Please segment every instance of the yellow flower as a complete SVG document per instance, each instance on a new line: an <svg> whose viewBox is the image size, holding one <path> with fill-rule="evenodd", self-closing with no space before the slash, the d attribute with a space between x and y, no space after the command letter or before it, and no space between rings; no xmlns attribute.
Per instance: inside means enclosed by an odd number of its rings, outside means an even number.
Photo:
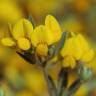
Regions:
<svg viewBox="0 0 96 96"><path fill-rule="evenodd" d="M33 46L36 47L36 51L38 55L42 55L41 54L45 56L47 55L48 51L48 45L51 45L53 42L53 35L50 31L45 29L45 26L41 25L37 27L34 29L34 31L31 36L31 41Z"/></svg>
<svg viewBox="0 0 96 96"><path fill-rule="evenodd" d="M33 27L31 23L30 21L29 23L29 21L25 19L22 19L20 20L15 24L11 33L13 37L14 38L10 37L6 37L1 40L2 44L6 46L15 46L16 44L17 42L18 47L23 50L28 50L31 46L31 42L30 42L32 31L33 33ZM15 42L16 40L16 43Z"/></svg>
<svg viewBox="0 0 96 96"><path fill-rule="evenodd" d="M36 53L40 56L47 56L48 52L48 46L51 45L59 40L61 36L61 33L59 25L57 21L53 16L49 15L48 15L45 20L45 26L43 25L41 25L35 28L34 31L31 36L31 41L33 46L36 47Z"/></svg>
<svg viewBox="0 0 96 96"><path fill-rule="evenodd" d="M83 12L87 11L90 7L90 2L87 0L74 0L74 7L75 7L77 11L82 12Z"/></svg>
<svg viewBox="0 0 96 96"><path fill-rule="evenodd" d="M90 50L85 52L83 56L81 58L82 61L88 62L92 60L94 55L94 52L91 48Z"/></svg>
<svg viewBox="0 0 96 96"><path fill-rule="evenodd" d="M30 43L30 39L32 44L35 48L36 46L36 51L39 56L47 56L48 52L48 46L58 41L61 37L61 29L58 22L57 21L53 16L49 15L47 17L46 15L45 24L46 25L40 25L34 29L34 30L33 32L33 27L31 23L32 22L27 21L29 20L23 19L19 20L15 25L13 28L12 32L11 33L13 37L13 39L11 37L7 37L8 41L9 42L4 42L7 40L2 40L3 45L8 46L12 46L16 45L11 43L15 42L13 40L15 40L19 48L23 50L27 50L31 47ZM7 38L2 38L5 39Z"/></svg>
<svg viewBox="0 0 96 96"><path fill-rule="evenodd" d="M17 40L21 37L26 37L30 38L33 31L33 25L30 23L32 22L30 22L26 19L22 19L18 21L15 25L13 29L12 34L15 40L16 39Z"/></svg>
<svg viewBox="0 0 96 96"><path fill-rule="evenodd" d="M64 68L66 68L70 67L71 69L75 68L76 65L75 58L71 56L67 56L63 59L62 63Z"/></svg>
<svg viewBox="0 0 96 96"><path fill-rule="evenodd" d="M62 26L63 30L68 30L66 31L78 33L81 32L83 27L82 26L79 20L76 18L72 16L70 16L70 17L64 20L63 19Z"/></svg>
<svg viewBox="0 0 96 96"><path fill-rule="evenodd" d="M70 37L72 38L67 39L63 48L61 51L61 54L64 59L67 55L67 59L68 58L68 56L70 61L70 56L71 56L76 60L81 60L81 61L86 63L90 61L91 61L94 56L94 52L89 46L87 42L84 37L80 34L77 34L77 35ZM69 64L68 64L69 66L71 65ZM65 64L64 62L63 64ZM73 65L74 67L74 64Z"/></svg>
<svg viewBox="0 0 96 96"><path fill-rule="evenodd" d="M55 37L57 38L54 38L56 42L57 41L61 38L61 29L59 24L55 18L53 16L49 15L47 17L46 15L45 24L46 30L49 30L53 32L54 36Z"/></svg>

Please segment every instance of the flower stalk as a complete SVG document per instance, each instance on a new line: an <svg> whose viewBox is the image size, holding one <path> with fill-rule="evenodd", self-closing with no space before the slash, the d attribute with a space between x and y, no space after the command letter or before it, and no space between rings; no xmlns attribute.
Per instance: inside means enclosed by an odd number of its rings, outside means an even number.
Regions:
<svg viewBox="0 0 96 96"><path fill-rule="evenodd" d="M52 15L48 15L45 19L45 23L44 25L34 26L34 24L32 24L32 17L29 16L29 20L28 20L24 18L18 21L13 27L10 33L9 37L3 37L1 41L3 45L8 47L15 48L17 53L18 54L28 62L31 64L37 64L41 69L43 73L48 89L49 96L71 96L75 94L75 93L81 85L82 83L82 81L87 81L92 75L92 74L91 70L84 65L84 64L89 62L93 59L94 55L94 51L90 48L88 43L85 39L80 33L76 34L71 32L62 32L60 26L58 22ZM54 65L54 63L60 66L61 66L61 68L58 76L57 85L55 84L53 79L49 74L48 70L46 67L50 62L50 65ZM78 77L81 77L75 81L68 87L68 77L70 73L68 72L70 71L74 71ZM80 62L84 62L82 65ZM55 56L57 58L54 60ZM78 63L77 61L80 61L79 64ZM79 65L83 66L82 67L78 66ZM79 75L78 73L79 71Z"/></svg>

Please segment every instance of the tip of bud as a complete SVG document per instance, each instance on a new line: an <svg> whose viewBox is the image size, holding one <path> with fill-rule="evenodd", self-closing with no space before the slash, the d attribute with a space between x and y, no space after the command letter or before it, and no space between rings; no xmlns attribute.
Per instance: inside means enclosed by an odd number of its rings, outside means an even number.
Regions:
<svg viewBox="0 0 96 96"><path fill-rule="evenodd" d="M36 51L37 55L42 57L43 55L43 57L47 56L48 52L48 48L47 44L38 44L37 48L36 46Z"/></svg>

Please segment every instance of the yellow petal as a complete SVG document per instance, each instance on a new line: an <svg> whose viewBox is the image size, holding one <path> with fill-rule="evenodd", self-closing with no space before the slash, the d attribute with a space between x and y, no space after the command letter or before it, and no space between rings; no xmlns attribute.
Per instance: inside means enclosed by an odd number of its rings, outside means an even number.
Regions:
<svg viewBox="0 0 96 96"><path fill-rule="evenodd" d="M19 38L17 41L18 47L23 50L28 50L31 46L31 45L28 39L24 38Z"/></svg>
<svg viewBox="0 0 96 96"><path fill-rule="evenodd" d="M58 56L53 57L50 61L52 62L56 62L58 60Z"/></svg>
<svg viewBox="0 0 96 96"><path fill-rule="evenodd" d="M89 50L89 45L86 39L80 34L78 34L76 38L78 41L78 42L82 48L80 48L84 51Z"/></svg>
<svg viewBox="0 0 96 96"><path fill-rule="evenodd" d="M24 31L28 38L31 38L31 35L33 31L33 26L30 21L29 21L25 19L23 21L23 26L25 30Z"/></svg>
<svg viewBox="0 0 96 96"><path fill-rule="evenodd" d="M78 76L73 70L69 72L68 79L68 88L71 86L78 77ZM78 96L78 95L77 94L77 96ZM85 96L85 95L84 94L84 96Z"/></svg>
<svg viewBox="0 0 96 96"><path fill-rule="evenodd" d="M70 39L67 39L64 45L64 46L61 51L61 55L64 57L69 55L74 56L75 48L74 43L73 45L74 39L72 38L68 38Z"/></svg>
<svg viewBox="0 0 96 96"><path fill-rule="evenodd" d="M45 44L41 44L43 43L39 44L36 48L36 51L37 55L42 56L47 56L48 54L48 46Z"/></svg>
<svg viewBox="0 0 96 96"><path fill-rule="evenodd" d="M84 46L80 43L82 42L78 42L81 40L77 39L77 35L74 39L73 45L74 47L74 58L75 56L76 60L79 60L81 57L83 53L82 47Z"/></svg>
<svg viewBox="0 0 96 96"><path fill-rule="evenodd" d="M1 41L4 46L15 46L16 44L13 40L12 38L3 38Z"/></svg>
<svg viewBox="0 0 96 96"><path fill-rule="evenodd" d="M94 51L91 49L89 50L83 54L83 57L82 55L81 59L83 62L88 62L92 60L94 56Z"/></svg>
<svg viewBox="0 0 96 96"><path fill-rule="evenodd" d="M89 50L89 46L88 43L84 37L80 34L78 34L74 39L74 45L75 43L74 47L75 45L75 50L74 55L76 59L76 60L80 60L85 51Z"/></svg>
<svg viewBox="0 0 96 96"><path fill-rule="evenodd" d="M75 96L87 96L88 93L90 88L88 88L87 84L81 84L80 88L78 89L74 95Z"/></svg>
<svg viewBox="0 0 96 96"><path fill-rule="evenodd" d="M65 56L70 55L74 57L75 57L76 60L79 60L83 54L86 50L89 50L89 47L87 42L82 35L78 34L78 35L72 37L67 40L66 41L64 47L61 51L61 55L64 57Z"/></svg>
<svg viewBox="0 0 96 96"><path fill-rule="evenodd" d="M35 46L39 43L47 43L49 45L53 43L53 35L51 31L50 33L50 31L45 29L45 26L41 25L37 27L34 29L34 31L31 36L31 41L33 46Z"/></svg>
<svg viewBox="0 0 96 96"><path fill-rule="evenodd" d="M75 58L74 58L71 56L66 56L63 61L63 66L64 68L68 67L73 69L74 67L75 69L76 65Z"/></svg>
<svg viewBox="0 0 96 96"><path fill-rule="evenodd" d="M46 29L52 31L54 35L54 42L58 42L56 41L60 40L61 36L61 29L59 24L55 18L53 16L49 15L47 17L46 15L45 24Z"/></svg>
<svg viewBox="0 0 96 96"><path fill-rule="evenodd" d="M64 57L65 56L71 55L71 56L75 57L76 60L80 59L80 58L82 54L82 50L80 46L80 44L78 44L77 40L73 37L67 40L66 41L64 47L61 51L61 55Z"/></svg>
<svg viewBox="0 0 96 96"><path fill-rule="evenodd" d="M63 21L62 26L63 30L66 30L70 32L74 32L76 33L79 32L77 33L81 32L82 28L82 24L81 26L80 21L77 20L79 19L72 17L74 16L70 16L70 17L64 20Z"/></svg>
<svg viewBox="0 0 96 96"><path fill-rule="evenodd" d="M67 61L67 64L65 60L63 60L62 65L65 69L66 68L70 67L70 65Z"/></svg>
<svg viewBox="0 0 96 96"><path fill-rule="evenodd" d="M29 21L25 19L22 19L18 21L15 25L13 29L13 30L12 34L15 39L18 40L18 38L25 37L23 36L30 38L33 31L33 27L31 23L30 21L29 23Z"/></svg>

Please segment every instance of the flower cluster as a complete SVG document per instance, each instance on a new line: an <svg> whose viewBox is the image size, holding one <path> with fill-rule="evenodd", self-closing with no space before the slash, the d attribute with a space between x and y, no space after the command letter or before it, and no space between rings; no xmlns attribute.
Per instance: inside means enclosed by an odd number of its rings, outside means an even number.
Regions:
<svg viewBox="0 0 96 96"><path fill-rule="evenodd" d="M76 91L81 83L81 81L85 81L89 79L92 75L92 73L90 69L86 67L85 66L84 64L89 62L93 59L94 55L94 51L93 50L89 45L85 39L80 33L76 34L73 32L62 32L62 31L58 22L52 15L48 15L45 19L45 23L44 25L40 25L36 27L34 26L33 25L29 20L25 19L24 18L18 21L17 21L15 25L8 24L9 32L9 34L6 38L6 36L1 39L2 44L5 46L13 48L16 48L17 53L27 61L32 64L36 64L40 66L41 67L48 85L49 92L50 96L53 96L52 94L54 93L54 96L57 96L55 95L62 96L59 94L67 94L67 95L65 96L68 96ZM56 87L52 79L47 71L46 67L49 67L46 65L50 65L50 63L53 65L57 63L57 64L61 64L61 69L59 73L59 83L60 83L57 88L54 87ZM63 87L66 88L68 76L68 72L73 70L76 69L77 73L79 76L79 78L67 89L67 93L66 92L66 90L62 90ZM51 87L53 88L55 90L50 90ZM72 92L73 88L75 88L74 91L73 91ZM50 88L50 84L51 86ZM57 93L56 91L57 89ZM59 88L61 89L58 89Z"/></svg>
<svg viewBox="0 0 96 96"><path fill-rule="evenodd" d="M70 66L72 68L74 68L76 64L76 61L80 60L81 61L85 63L86 63L90 62L93 58L94 57L94 53L93 49L90 48L87 42L84 37L80 34L78 34L71 37L72 38L67 39L63 49L61 50L61 54L64 59L63 62L63 66L67 67Z"/></svg>
<svg viewBox="0 0 96 96"><path fill-rule="evenodd" d="M32 24L29 20L25 19L22 19L17 22L12 28L10 24L9 23L10 31L11 36L2 38L2 40L1 41L4 46L15 47L19 48L20 50L27 51L32 49L33 47L35 52L39 57L48 57L49 53L49 50L50 46L56 45L60 40L62 36L63 32L61 30L60 26L58 22L53 16L49 15L45 17L45 23L44 25L40 25L35 28L34 29ZM87 42L84 37L80 34L76 34L72 32L69 32L70 36L67 37L65 41L63 46L60 51L59 54L63 59L62 58L61 62L63 66L64 67L75 68L76 66L76 61L80 61L79 60L85 63L90 62L94 56L94 52L93 51L89 46ZM57 45L56 47L58 47Z"/></svg>
<svg viewBox="0 0 96 96"><path fill-rule="evenodd" d="M96 61L93 49L89 46L88 42L83 35L83 32L87 36L94 49L96 47L94 42L95 38L96 26L95 28L96 22L96 4L95 0L1 0L0 3L0 45L0 96L4 95L5 96L15 96L13 95L20 96L61 96L83 96L92 95L96 96L94 88L96 88L96 80L95 75L96 71L95 62ZM57 21L55 17L51 15L45 16L49 13L54 14L58 19ZM45 19L45 23L41 23ZM60 26L58 22L58 21L60 22Z"/></svg>

